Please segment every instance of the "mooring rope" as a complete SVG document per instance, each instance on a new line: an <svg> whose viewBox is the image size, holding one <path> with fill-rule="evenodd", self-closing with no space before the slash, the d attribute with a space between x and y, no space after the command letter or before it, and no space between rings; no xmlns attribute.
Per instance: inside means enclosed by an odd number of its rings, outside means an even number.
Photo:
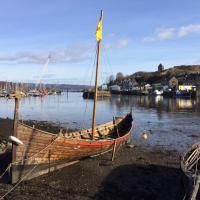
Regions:
<svg viewBox="0 0 200 200"><path fill-rule="evenodd" d="M11 189L2 196L1 195L0 200L2 200L16 188L26 177L32 173L39 164L35 165L26 175L23 175L25 176L21 178Z"/></svg>
<svg viewBox="0 0 200 200"><path fill-rule="evenodd" d="M20 161L16 161L9 164L5 171L4 171L0 177L1 178L3 177L6 172L10 169L13 164L15 164L23 162L33 158L37 155L41 153L42 151L46 150L49 146L53 144L58 137L57 135L56 138L44 148L32 156L27 158ZM25 175L16 183L17 184L12 187L14 188L12 188L6 193L2 196L1 195L0 200L1 200L5 197L17 187L25 178L33 172L33 170L40 164L35 165L26 175Z"/></svg>
<svg viewBox="0 0 200 200"><path fill-rule="evenodd" d="M10 163L3 173L1 174L0 179L1 179L10 168L12 164Z"/></svg>

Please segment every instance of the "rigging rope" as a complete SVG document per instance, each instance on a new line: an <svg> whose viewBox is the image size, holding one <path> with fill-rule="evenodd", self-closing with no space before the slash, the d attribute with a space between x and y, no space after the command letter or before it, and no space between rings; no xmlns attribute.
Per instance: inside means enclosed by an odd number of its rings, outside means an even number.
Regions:
<svg viewBox="0 0 200 200"><path fill-rule="evenodd" d="M108 56L106 53L106 48L103 48L104 51L102 51L102 55L104 52L105 57L104 61L104 65L107 66L108 69L110 69L112 75L113 73L113 71L111 65L109 61ZM87 97L86 100L86 104L85 109L83 115L83 123L82 127L85 128L86 120L86 116L88 105L88 98L90 97ZM97 54L97 47L95 47L96 50L93 66L92 70L93 68L92 75L90 81L90 88L92 85L93 75L96 62ZM106 60L107 62L107 63L105 62Z"/></svg>
<svg viewBox="0 0 200 200"><path fill-rule="evenodd" d="M47 59L46 63L45 63L40 75L38 80L35 86L35 90L37 88L40 83L41 85L41 81L44 74L45 73L49 63L51 56L49 55Z"/></svg>
<svg viewBox="0 0 200 200"><path fill-rule="evenodd" d="M105 47L103 52L105 56L105 61L104 59L105 65L106 67L107 65L107 69L109 69L111 74L113 75L114 74L112 68L112 66L110 62L109 56L108 56L106 48Z"/></svg>
<svg viewBox="0 0 200 200"><path fill-rule="evenodd" d="M86 99L86 103L84 112L83 113L83 122L82 127L85 128L86 120L86 115L88 106L88 102L89 94ZM91 77L89 85L91 87L92 86L92 82L94 71L95 66L96 62L97 54L97 48L95 48L96 50L95 56L93 64Z"/></svg>

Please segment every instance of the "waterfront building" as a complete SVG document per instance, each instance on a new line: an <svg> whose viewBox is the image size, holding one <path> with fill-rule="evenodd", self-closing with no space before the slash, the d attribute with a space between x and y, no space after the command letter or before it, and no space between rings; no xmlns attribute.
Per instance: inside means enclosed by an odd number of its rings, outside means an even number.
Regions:
<svg viewBox="0 0 200 200"><path fill-rule="evenodd" d="M190 85L179 85L178 88L178 90L183 91L196 91L196 86Z"/></svg>
<svg viewBox="0 0 200 200"><path fill-rule="evenodd" d="M127 91L139 90L140 88L138 82L134 79L136 78L131 78L123 80L122 85L122 90Z"/></svg>
<svg viewBox="0 0 200 200"><path fill-rule="evenodd" d="M119 85L113 85L109 87L110 91L115 91L120 92L120 88L121 89Z"/></svg>
<svg viewBox="0 0 200 200"><path fill-rule="evenodd" d="M174 75L169 81L169 83L168 84L171 89L175 89L178 88L179 81L178 80Z"/></svg>

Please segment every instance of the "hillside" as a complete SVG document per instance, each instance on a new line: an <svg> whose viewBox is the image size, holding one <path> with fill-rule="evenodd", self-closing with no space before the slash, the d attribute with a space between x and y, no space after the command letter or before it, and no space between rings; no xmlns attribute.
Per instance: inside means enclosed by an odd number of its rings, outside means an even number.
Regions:
<svg viewBox="0 0 200 200"><path fill-rule="evenodd" d="M170 68L163 70L160 74L158 71L152 72L146 72L140 71L133 74L131 76L137 77L140 76L148 76L161 75L165 75L170 73L171 74L175 76L177 75L178 76L188 74L195 74L200 73L200 65L182 65L178 66L175 66L171 68Z"/></svg>
<svg viewBox="0 0 200 200"><path fill-rule="evenodd" d="M198 78L199 80L200 69L200 65L183 65L179 66L175 66L171 68L166 69L161 72L155 71L157 72L137 72L131 75L130 74L130 78L135 78L139 83L144 82L151 84L160 83L161 83L168 80L172 77L175 76L179 81L180 82L188 81L195 82Z"/></svg>
<svg viewBox="0 0 200 200"><path fill-rule="evenodd" d="M62 90L77 91L81 91L87 88L92 88L92 86L86 85L81 85L65 84L41 84L41 87L44 87L50 89ZM16 83L12 82L0 81L0 90L8 88L6 89L13 89L15 90L17 88L25 88L34 89L36 88L36 84L34 83Z"/></svg>
<svg viewBox="0 0 200 200"><path fill-rule="evenodd" d="M171 77L175 76L179 81L181 83L187 82L191 82L191 84L197 84L197 82L200 82L200 65L183 65L179 66L175 66L171 68L166 69L160 72L158 71L150 72L140 71L124 77L120 80L116 78L115 83L119 85L122 80L132 79L131 80L135 79L139 84L147 83L151 84L155 84L162 83L168 81Z"/></svg>

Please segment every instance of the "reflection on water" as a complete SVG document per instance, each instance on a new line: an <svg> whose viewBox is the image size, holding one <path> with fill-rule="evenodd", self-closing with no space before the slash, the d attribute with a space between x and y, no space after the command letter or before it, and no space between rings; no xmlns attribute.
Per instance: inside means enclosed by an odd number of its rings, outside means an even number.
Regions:
<svg viewBox="0 0 200 200"><path fill-rule="evenodd" d="M137 144L160 146L181 150L185 149L188 145L197 142L200 137L200 127L199 123L200 105L199 99L194 100L188 99L180 99L164 98L161 96L123 96L115 95L108 99L98 101L97 106L97 124L112 120L113 116L118 116L128 113L132 108L134 118L133 141ZM25 98L21 100L20 112L22 119L33 119L38 120L51 121L67 127L72 127L85 128L91 126L91 123L93 100L84 100L81 93L69 93L69 95L66 94L58 96L35 97ZM0 117L6 117L13 118L14 100L0 99ZM141 133L145 131L148 133L148 140L145 141L141 140Z"/></svg>
<svg viewBox="0 0 200 200"><path fill-rule="evenodd" d="M178 102L178 107L181 109L191 109L195 106L193 106L193 101L190 99L187 100L183 99L179 99Z"/></svg>
<svg viewBox="0 0 200 200"><path fill-rule="evenodd" d="M154 109L154 111L158 113L158 117L162 115L162 113L171 112L199 112L200 110L200 103L198 100L194 99L179 99L167 98L163 98L163 96L116 96L109 101L112 106L115 105L117 110L124 109L122 108L128 106L132 107L137 106L142 107L148 109Z"/></svg>
<svg viewBox="0 0 200 200"><path fill-rule="evenodd" d="M112 104L116 104L116 107L123 111L123 107L131 106L133 109L135 126L134 131L134 142L145 145L161 146L167 148L176 149L182 151L186 149L189 145L198 142L200 138L200 125L199 121L200 111L200 103L199 99L194 100L188 99L182 99L164 98L161 96L152 97L154 96L123 96L116 98L112 98ZM141 141L140 137L143 131L146 131L150 138L146 141Z"/></svg>

